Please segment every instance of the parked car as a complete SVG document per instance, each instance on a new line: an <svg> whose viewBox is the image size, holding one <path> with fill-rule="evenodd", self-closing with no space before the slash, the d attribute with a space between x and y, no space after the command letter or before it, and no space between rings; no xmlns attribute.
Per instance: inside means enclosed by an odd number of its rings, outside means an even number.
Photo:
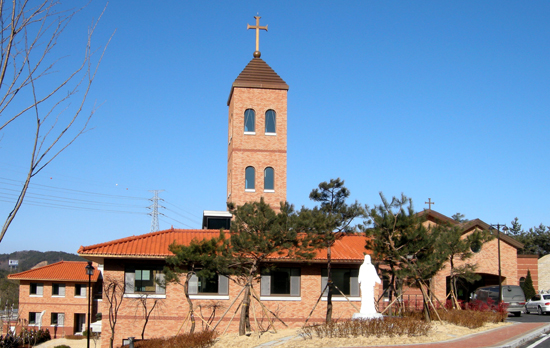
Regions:
<svg viewBox="0 0 550 348"><path fill-rule="evenodd" d="M540 315L546 314L546 313L550 312L550 294L538 294L529 300L525 305L525 313L529 314L531 312L536 312Z"/></svg>
<svg viewBox="0 0 550 348"><path fill-rule="evenodd" d="M521 287L516 285L502 285L502 301L506 306L508 313L511 313L518 317L521 316L522 312L525 308L525 296ZM480 301L487 305L490 309L496 306L498 302L499 286L495 285L493 286L487 286L476 289L473 297L475 301Z"/></svg>

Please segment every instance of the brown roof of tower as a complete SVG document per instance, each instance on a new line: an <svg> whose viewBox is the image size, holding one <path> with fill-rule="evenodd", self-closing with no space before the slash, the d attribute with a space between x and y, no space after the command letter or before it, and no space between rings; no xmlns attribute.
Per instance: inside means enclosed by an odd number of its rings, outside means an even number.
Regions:
<svg viewBox="0 0 550 348"><path fill-rule="evenodd" d="M235 87L248 88L253 88L276 89L287 90L290 88L283 79L264 61L260 58L253 58L234 81L227 104L229 105Z"/></svg>

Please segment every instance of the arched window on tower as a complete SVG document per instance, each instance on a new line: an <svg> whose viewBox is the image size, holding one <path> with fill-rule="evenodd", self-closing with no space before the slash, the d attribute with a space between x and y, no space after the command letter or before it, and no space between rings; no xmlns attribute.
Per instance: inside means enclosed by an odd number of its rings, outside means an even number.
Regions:
<svg viewBox="0 0 550 348"><path fill-rule="evenodd" d="M276 115L275 111L270 109L266 111L265 116L265 133L268 134L275 134L276 132Z"/></svg>
<svg viewBox="0 0 550 348"><path fill-rule="evenodd" d="M255 191L255 168L253 167L247 167L245 170L245 190L248 191Z"/></svg>
<svg viewBox="0 0 550 348"><path fill-rule="evenodd" d="M274 191L274 169L270 167L266 167L264 171L264 191L270 192Z"/></svg>
<svg viewBox="0 0 550 348"><path fill-rule="evenodd" d="M255 114L254 110L250 109L246 109L248 110L245 110L244 119L244 132L247 133L254 133L255 131Z"/></svg>

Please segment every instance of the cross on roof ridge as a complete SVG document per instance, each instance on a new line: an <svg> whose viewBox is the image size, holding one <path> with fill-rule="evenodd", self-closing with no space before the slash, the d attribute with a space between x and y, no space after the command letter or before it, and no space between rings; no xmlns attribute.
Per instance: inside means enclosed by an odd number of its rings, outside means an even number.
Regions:
<svg viewBox="0 0 550 348"><path fill-rule="evenodd" d="M247 26L247 30L250 29L255 29L256 31L256 49L253 55L254 55L255 58L260 58L261 54L259 50L259 31L262 30L268 31L268 26L263 26L265 27L260 26L259 22L261 17L259 16L253 16L256 20L256 25L251 27L248 23Z"/></svg>

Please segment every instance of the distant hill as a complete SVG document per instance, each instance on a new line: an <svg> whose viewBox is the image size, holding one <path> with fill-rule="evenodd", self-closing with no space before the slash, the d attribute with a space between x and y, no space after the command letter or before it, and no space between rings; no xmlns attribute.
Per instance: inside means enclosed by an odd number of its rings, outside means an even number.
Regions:
<svg viewBox="0 0 550 348"><path fill-rule="evenodd" d="M31 250L27 250L25 251L19 251L8 254L0 254L0 270L9 270L8 260L18 260L18 268L11 272L22 272L30 269L39 263L45 261L49 264L61 261L87 261L75 254L58 251L51 251L43 252Z"/></svg>

